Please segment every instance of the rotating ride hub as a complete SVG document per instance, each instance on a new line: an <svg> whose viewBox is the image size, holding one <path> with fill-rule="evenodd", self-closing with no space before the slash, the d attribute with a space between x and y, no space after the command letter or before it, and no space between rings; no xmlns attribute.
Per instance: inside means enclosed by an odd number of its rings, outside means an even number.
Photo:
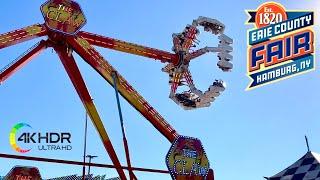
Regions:
<svg viewBox="0 0 320 180"><path fill-rule="evenodd" d="M233 49L231 46L234 41L224 33L225 26L217 20L204 17L200 17L193 21L192 25L187 25L182 33L173 34L173 46L172 50L178 55L178 63L169 63L161 70L169 74L169 83L171 88L169 97L177 104L187 110L210 106L213 101L225 90L226 84L221 80L215 80L212 85L210 85L207 91L203 92L196 87L189 69L189 65L192 60L206 53L211 52L217 53L218 59L217 66L224 72L228 72L232 70L233 66L231 53ZM202 26L204 30L218 36L219 42L218 47L206 47L196 50L192 50L199 42L197 37L200 33L198 26ZM176 92L179 86L187 86L189 90L180 93Z"/></svg>

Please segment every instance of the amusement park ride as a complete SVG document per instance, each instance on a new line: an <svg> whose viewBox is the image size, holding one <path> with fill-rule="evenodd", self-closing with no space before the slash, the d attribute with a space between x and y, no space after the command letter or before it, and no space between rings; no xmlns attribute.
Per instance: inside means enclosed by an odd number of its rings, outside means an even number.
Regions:
<svg viewBox="0 0 320 180"><path fill-rule="evenodd" d="M169 97L176 103L186 109L194 109L204 107L208 107L225 89L225 83L220 80L215 80L205 93L195 87L189 68L189 65L192 60L208 52L215 52L218 56L218 61L217 66L224 72L230 71L233 67L231 61L233 57L229 54L232 50L232 39L223 34L225 27L223 24L216 20L204 17L200 17L194 21L191 25L186 26L182 33L173 34L173 53L168 52L135 44L79 30L86 24L86 19L80 7L76 2L69 0L49 0L41 6L41 11L45 20L45 24L36 24L17 30L0 35L0 49L4 48L36 38L44 36L48 36L46 40L42 40L0 71L0 81L1 83L46 48L51 47L56 51L82 102L95 127L99 134L106 150L110 157L121 179L126 179L126 176L103 124L73 56L73 52L76 52L112 86L117 88L118 92L138 111L164 136L172 143L176 143L188 141L188 139L178 140L181 137L167 121L106 61L93 46L98 46L132 54L138 55L161 61L168 64L161 70L169 74L170 93ZM205 31L218 35L219 43L218 47L205 47L198 50L192 50L198 43L197 36L199 33L198 26L203 26ZM198 150L188 151L182 148L185 158L197 158ZM168 167L174 179L186 179L186 174L180 174ZM203 179L208 175L209 169L208 162L203 172L197 174L203 177L193 179ZM190 90L182 92L176 92L180 86L186 86ZM137 179L131 171L129 179ZM177 169L178 161L173 164ZM116 73L116 81L113 81L115 76ZM204 150L201 155L205 156ZM191 141L196 140L191 137ZM186 166L190 166L185 164L180 166ZM189 168L194 168L192 164ZM182 145L175 144L177 147ZM202 163L198 162L199 167Z"/></svg>

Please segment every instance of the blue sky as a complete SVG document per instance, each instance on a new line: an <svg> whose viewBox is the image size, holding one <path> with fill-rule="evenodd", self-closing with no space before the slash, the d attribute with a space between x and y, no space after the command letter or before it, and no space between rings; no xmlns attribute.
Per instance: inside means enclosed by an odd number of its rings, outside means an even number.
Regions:
<svg viewBox="0 0 320 180"><path fill-rule="evenodd" d="M192 1L149 1L143 0L127 2L117 1L91 1L79 0L88 22L83 30L170 51L172 46L171 34L181 32L185 26L200 15L218 19L226 25L226 34L234 39L234 69L232 73L221 73L216 66L217 57L212 54L204 56L190 65L195 78L195 83L204 91L215 78L221 78L227 82L228 88L211 107L192 111L184 111L168 98L169 90L167 75L160 71L164 64L145 58L113 51L107 49L97 48L106 58L176 129L182 135L192 136L201 139L218 180L253 180L262 179L262 176L271 176L292 163L306 152L304 134L308 135L312 151L320 152L320 130L318 101L320 97L319 74L318 70L283 81L250 91L244 91L249 82L246 76L246 30L252 26L243 25L247 19L244 9L256 9L263 1L237 1L233 0L217 1L210 0ZM29 123L36 131L68 131L72 133L72 142L73 150L68 152L40 152L35 149L26 155L81 161L82 157L84 114L84 109L56 54L49 48L0 86L0 153L16 154L9 145L9 133L13 125L20 122ZM125 101L121 99L133 166L140 167L166 169L165 156L170 146L169 142L146 120ZM115 148L122 163L125 164L125 157L122 143L114 90L92 69L81 58L76 56L77 62ZM1 8L2 18L0 30L1 33L44 21L39 9L41 1L23 1L14 0L2 2ZM27 165L39 167L43 178L72 174L81 174L81 167L24 161L0 159L0 175L5 175L14 165ZM111 163L93 126L89 123L87 153L100 156L93 162ZM0 51L0 67L4 66L40 40L36 39ZM314 0L300 1L287 0L279 2L289 9L308 9L318 10L320 3ZM201 46L216 46L216 38L204 33L200 35ZM169 175L162 175L136 172L136 175L142 179L170 179ZM91 168L94 174L106 174L111 177L116 176L116 171L107 169Z"/></svg>

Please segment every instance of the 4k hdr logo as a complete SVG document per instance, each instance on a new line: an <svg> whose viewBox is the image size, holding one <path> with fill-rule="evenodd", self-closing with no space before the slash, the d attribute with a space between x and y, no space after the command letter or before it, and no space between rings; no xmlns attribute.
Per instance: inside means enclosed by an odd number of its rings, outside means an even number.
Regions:
<svg viewBox="0 0 320 180"><path fill-rule="evenodd" d="M302 10L287 11L281 4L274 2L268 2L263 4L255 10L251 10L247 11L250 16L248 23L254 25L254 28L248 31L248 65L247 69L248 75L251 80L248 89L254 88L281 80L314 70L315 66L315 60L314 55L315 49L313 25L314 25L314 11Z"/></svg>
<svg viewBox="0 0 320 180"><path fill-rule="evenodd" d="M21 130L26 130L27 127L29 131L33 129L32 128L29 124L23 123L19 123L15 125L14 125L10 132L9 139L11 147L17 152L21 153L25 153L30 152L32 148L23 149L18 145L24 144L24 146L32 146L37 145L37 149L41 151L64 150L72 150L71 141L71 134L68 132L63 132L59 133L55 132L47 132L43 133L39 132L31 132L23 131Z"/></svg>
<svg viewBox="0 0 320 180"><path fill-rule="evenodd" d="M20 124L16 124L12 129L10 133L10 144L13 149L18 152L23 153L29 152L32 149L25 149L27 150L20 148L17 144L16 139L16 135L19 130L24 127L28 127L31 128L31 126L27 124L23 123L18 123Z"/></svg>

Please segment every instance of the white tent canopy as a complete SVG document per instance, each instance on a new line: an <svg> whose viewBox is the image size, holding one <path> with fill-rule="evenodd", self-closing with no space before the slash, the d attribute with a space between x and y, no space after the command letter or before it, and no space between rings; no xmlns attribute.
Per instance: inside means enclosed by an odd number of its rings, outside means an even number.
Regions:
<svg viewBox="0 0 320 180"><path fill-rule="evenodd" d="M320 180L320 155L316 153L309 151L311 152L308 152L301 158L293 164L284 170L277 174L271 177L267 178L269 180Z"/></svg>

